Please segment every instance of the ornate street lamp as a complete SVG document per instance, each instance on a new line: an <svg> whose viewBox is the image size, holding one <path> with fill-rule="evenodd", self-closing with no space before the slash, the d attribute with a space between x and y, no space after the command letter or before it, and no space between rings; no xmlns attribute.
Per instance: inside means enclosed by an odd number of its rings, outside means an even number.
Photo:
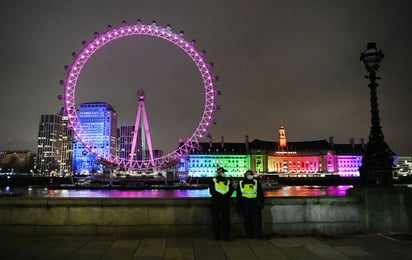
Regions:
<svg viewBox="0 0 412 260"><path fill-rule="evenodd" d="M365 153L363 157L362 164L359 170L360 172L360 177L362 186L392 187L393 158L394 154L384 140L384 136L381 128L379 114L376 89L378 85L376 81L381 78L375 75L385 54L376 48L376 43L367 43L367 49L360 54L360 59L364 64L369 75L364 78L369 78L370 82L368 86L370 89L371 115L371 125L369 139Z"/></svg>

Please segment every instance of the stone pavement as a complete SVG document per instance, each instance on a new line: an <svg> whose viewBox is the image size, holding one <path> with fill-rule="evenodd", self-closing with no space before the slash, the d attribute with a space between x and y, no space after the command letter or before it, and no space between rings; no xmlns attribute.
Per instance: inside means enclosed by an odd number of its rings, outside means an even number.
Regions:
<svg viewBox="0 0 412 260"><path fill-rule="evenodd" d="M157 236L154 234L136 238L111 238L95 237L91 238L79 237L0 237L0 259L73 259L80 260L85 259L89 260L98 259L114 259L118 260L127 259L224 259L248 260L259 259L386 259L412 259L412 235L408 234L386 236L379 234L371 234L331 236L278 236L270 237L266 240L235 238L230 241L216 241L207 237L199 237Z"/></svg>

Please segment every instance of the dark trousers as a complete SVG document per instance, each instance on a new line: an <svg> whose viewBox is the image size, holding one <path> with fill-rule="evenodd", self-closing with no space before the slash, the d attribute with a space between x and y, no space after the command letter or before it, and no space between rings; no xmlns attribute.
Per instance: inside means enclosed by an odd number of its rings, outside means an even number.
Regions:
<svg viewBox="0 0 412 260"><path fill-rule="evenodd" d="M225 239L229 239L230 237L230 228L231 230L230 224L231 226L230 219L230 207L229 200L227 199L212 199L212 206L211 204L212 215L213 229L215 236L216 239L220 239L221 233L221 231L223 231L223 235Z"/></svg>
<svg viewBox="0 0 412 260"><path fill-rule="evenodd" d="M244 225L247 237L253 238L251 237L260 238L263 236L262 225L262 219L261 210L258 204L258 200L256 199L250 199L244 198L243 200L242 211L244 219Z"/></svg>

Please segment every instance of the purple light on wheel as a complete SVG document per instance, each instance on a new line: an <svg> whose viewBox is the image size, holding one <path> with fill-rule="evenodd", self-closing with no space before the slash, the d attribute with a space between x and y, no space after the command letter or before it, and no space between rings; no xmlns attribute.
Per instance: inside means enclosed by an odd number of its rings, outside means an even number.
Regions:
<svg viewBox="0 0 412 260"><path fill-rule="evenodd" d="M69 127L72 128L77 140L83 143L87 150L98 156L118 165L119 167L139 169L146 169L159 168L174 161L194 148L207 131L208 126L213 125L213 114L216 107L215 100L216 92L214 86L215 77L212 75L211 68L204 58L206 51L198 51L195 47L194 40L188 41L184 39L184 33L174 33L168 24L166 28L160 27L154 22L151 24L143 24L139 19L136 24L130 25L124 22L118 27L113 27L109 26L106 32L102 34L95 33L92 41L88 42L82 41L83 49L77 53L73 53L74 60L71 66L67 67L67 75L64 84L65 90L63 99L69 120L68 121ZM121 38L138 35L142 35L151 36L165 40L177 46L187 54L192 60L196 66L202 78L205 96L205 102L202 117L192 135L187 139L185 143L172 152L162 157L156 158L153 163L146 160L135 160L131 162L112 154L106 154L102 149L96 148L89 136L85 133L77 116L75 97L76 85L81 72L90 57L95 53L103 46L110 42Z"/></svg>

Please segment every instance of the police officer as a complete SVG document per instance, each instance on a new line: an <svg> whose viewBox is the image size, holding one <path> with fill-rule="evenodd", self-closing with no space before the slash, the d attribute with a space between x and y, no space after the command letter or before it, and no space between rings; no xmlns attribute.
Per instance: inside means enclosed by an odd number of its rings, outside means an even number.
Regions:
<svg viewBox="0 0 412 260"><path fill-rule="evenodd" d="M264 206L264 196L260 182L255 178L254 173L249 169L244 175L244 179L240 181L237 190L237 207L239 211L243 214L245 230L248 238L253 238L264 239L263 235L262 226L262 218L261 211Z"/></svg>
<svg viewBox="0 0 412 260"><path fill-rule="evenodd" d="M213 229L216 241L221 238L221 228L223 232L223 237L226 241L230 241L230 231L231 227L230 218L230 198L234 190L232 185L229 179L224 176L226 170L222 167L218 167L216 177L213 178L210 183L210 193L212 196L212 201L211 205L212 215Z"/></svg>

